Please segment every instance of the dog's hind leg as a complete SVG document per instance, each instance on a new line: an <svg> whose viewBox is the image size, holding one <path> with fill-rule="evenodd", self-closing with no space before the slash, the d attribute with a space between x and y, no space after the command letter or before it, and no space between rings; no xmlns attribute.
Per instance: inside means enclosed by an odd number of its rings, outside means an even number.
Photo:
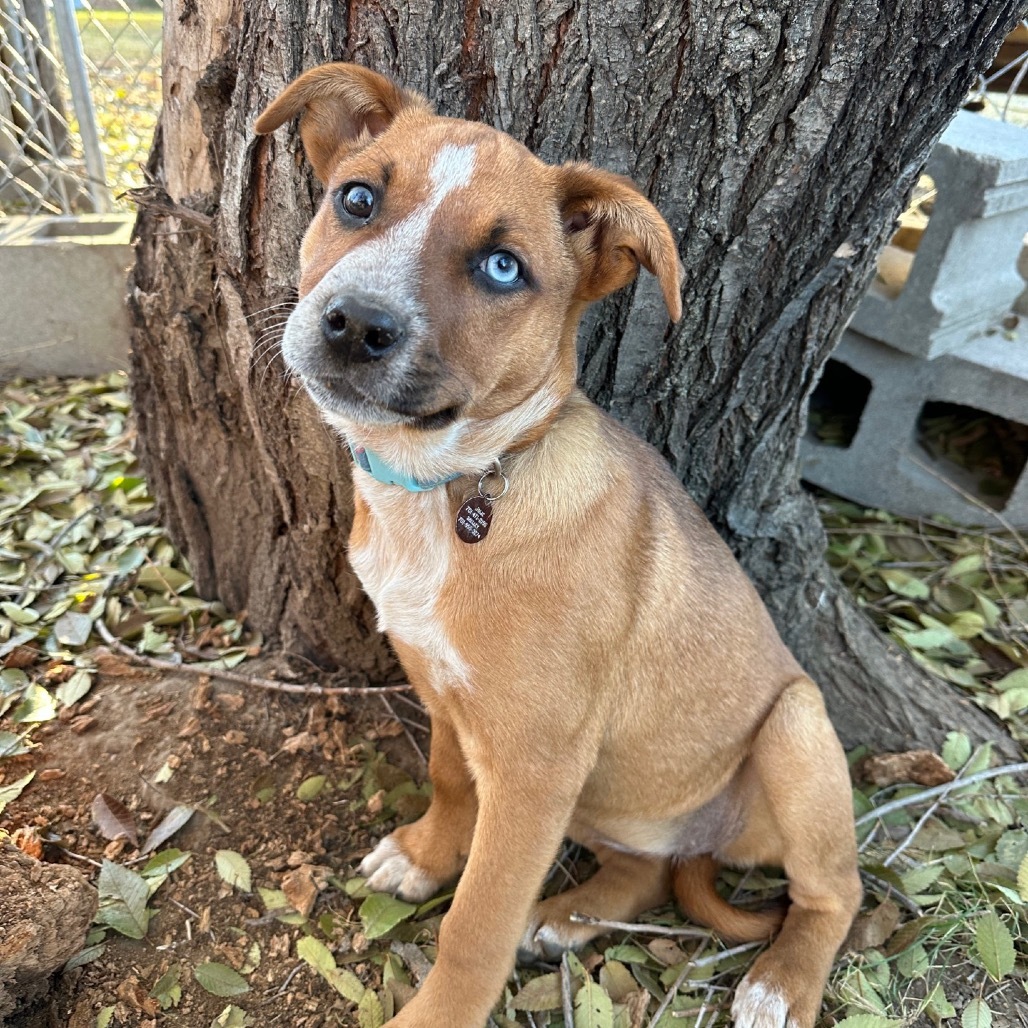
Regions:
<svg viewBox="0 0 1028 1028"><path fill-rule="evenodd" d="M592 848L600 864L598 871L582 885L544 900L538 904L521 943L519 953L523 958L534 957L556 958L564 949L577 949L596 937L607 933L607 928L575 923L570 920L571 913L579 913L606 921L630 921L644 911L668 902L670 898L670 862L667 858L651 857L627 853L600 845Z"/></svg>
<svg viewBox="0 0 1028 1028"><path fill-rule="evenodd" d="M737 990L731 1013L738 1028L812 1028L820 1008L828 972L860 904L861 888L858 875L849 779L844 754L825 712L821 693L808 678L793 681L783 692L757 735L751 754L751 786L745 830L720 856L731 864L774 863L784 867L789 883L790 907L775 942L757 960Z"/></svg>
<svg viewBox="0 0 1028 1028"><path fill-rule="evenodd" d="M418 821L402 826L383 839L361 864L361 873L368 877L368 885L372 890L392 892L414 902L424 901L459 874L470 850L477 810L475 787L453 726L440 712L433 710L429 773L433 788L433 796L428 810Z"/></svg>

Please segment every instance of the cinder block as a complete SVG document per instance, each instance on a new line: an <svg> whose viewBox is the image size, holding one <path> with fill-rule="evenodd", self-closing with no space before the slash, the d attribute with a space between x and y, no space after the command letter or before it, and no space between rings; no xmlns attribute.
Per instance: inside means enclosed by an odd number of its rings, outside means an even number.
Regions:
<svg viewBox="0 0 1028 1028"><path fill-rule="evenodd" d="M925 169L938 187L934 208L903 290L895 299L889 298L879 286L873 285L853 318L852 327L863 336L885 342L909 354L931 359L956 349L996 324L1008 313L1024 287L1017 264L1028 219L1028 132L1020 126L993 121L969 112L959 112L942 136Z"/></svg>
<svg viewBox="0 0 1028 1028"><path fill-rule="evenodd" d="M75 217L22 217L5 219L0 230L0 377L89 376L126 367L129 344L129 323L125 303L127 271L133 260L130 238L134 219L132 215L87 215Z"/></svg>
<svg viewBox="0 0 1028 1028"><path fill-rule="evenodd" d="M975 476L948 461L935 459L917 441L917 421L925 404L934 400L971 407L1028 427L1028 329L1022 325L1011 338L1001 333L979 336L956 351L929 361L903 352L848 329L832 357L871 381L871 390L849 447L828 446L808 434L801 447L803 478L861 504L908 516L943 515L960 524L997 527L998 520L981 505L997 510L1008 523L1028 529L1028 470L1023 470L1010 495L1001 501L979 493ZM968 500L959 490L977 497L978 503Z"/></svg>

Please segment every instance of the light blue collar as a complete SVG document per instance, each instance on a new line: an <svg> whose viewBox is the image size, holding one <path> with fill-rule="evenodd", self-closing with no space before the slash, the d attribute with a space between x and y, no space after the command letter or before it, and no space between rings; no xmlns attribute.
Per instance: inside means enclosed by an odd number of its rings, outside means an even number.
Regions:
<svg viewBox="0 0 1028 1028"><path fill-rule="evenodd" d="M371 450L348 443L354 461L366 472L381 483L399 486L411 492L427 492L462 476L459 472L437 480L420 480L393 467Z"/></svg>

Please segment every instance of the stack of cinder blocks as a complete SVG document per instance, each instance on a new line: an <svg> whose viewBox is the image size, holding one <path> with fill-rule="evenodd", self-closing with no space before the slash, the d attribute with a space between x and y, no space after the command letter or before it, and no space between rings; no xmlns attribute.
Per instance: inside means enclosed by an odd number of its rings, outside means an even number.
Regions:
<svg viewBox="0 0 1028 1028"><path fill-rule="evenodd" d="M829 446L809 434L803 445L803 478L862 504L912 516L940 514L964 525L997 525L990 509L1018 528L1028 527L1028 470L1023 470L1008 496L980 496L974 475L946 460L934 458L918 441L918 422L927 403L954 403L1028 427L1028 318L1010 314L1026 286L1016 267L1028 225L1028 130L962 111L943 135L926 168L937 189L935 204L903 289L893 298L876 283L864 299L831 359L851 370L833 379L860 393L856 407L870 388L855 433L847 446ZM841 399L853 408L853 396Z"/></svg>

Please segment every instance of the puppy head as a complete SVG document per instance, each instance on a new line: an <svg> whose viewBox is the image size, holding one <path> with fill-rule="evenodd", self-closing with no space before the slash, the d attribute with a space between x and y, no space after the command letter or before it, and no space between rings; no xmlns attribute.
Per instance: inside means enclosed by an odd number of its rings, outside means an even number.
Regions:
<svg viewBox="0 0 1028 1028"><path fill-rule="evenodd" d="M671 233L660 215L629 181L583 164L549 167L508 136L483 125L435 116L426 100L359 66L333 63L313 69L292 83L257 119L257 132L269 133L298 113L304 148L326 194L300 248L300 302L289 319L283 342L284 358L328 417L349 435L386 437L442 452L469 429L506 418L510 434L524 433L553 414L575 385L575 331L584 307L634 279L640 264L658 276L671 317L680 317L680 266ZM498 453L517 440L494 439Z"/></svg>

